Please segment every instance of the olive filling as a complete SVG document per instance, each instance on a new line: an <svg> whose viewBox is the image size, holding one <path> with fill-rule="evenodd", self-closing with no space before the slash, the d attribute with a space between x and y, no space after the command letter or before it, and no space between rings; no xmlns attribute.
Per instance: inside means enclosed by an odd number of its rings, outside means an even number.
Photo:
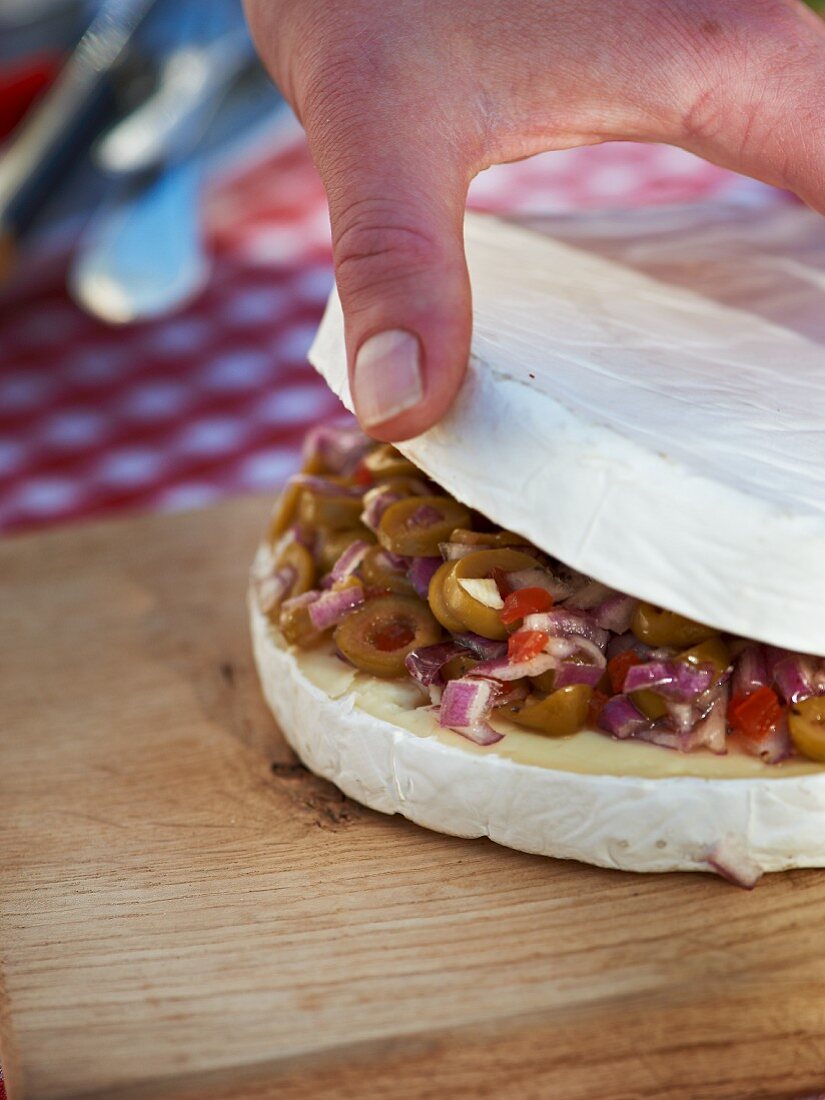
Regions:
<svg viewBox="0 0 825 1100"><path fill-rule="evenodd" d="M353 429L322 429L313 432L302 471L284 489L270 524L268 566L257 579L260 606L290 645L305 648L332 643L341 657L366 674L386 678L408 677L421 687L423 705L437 706L440 723L486 746L502 738L489 724L495 714L543 736L567 737L588 726L617 739L639 740L673 750L725 753L731 745L776 764L796 753L825 763L825 661L749 641L611 589L564 566L513 532L501 530L444 492L392 446L374 443Z"/></svg>

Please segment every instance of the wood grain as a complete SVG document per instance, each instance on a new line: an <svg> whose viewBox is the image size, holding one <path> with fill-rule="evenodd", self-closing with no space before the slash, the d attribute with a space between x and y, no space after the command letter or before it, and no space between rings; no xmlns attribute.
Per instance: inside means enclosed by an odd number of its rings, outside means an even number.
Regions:
<svg viewBox="0 0 825 1100"><path fill-rule="evenodd" d="M450 840L364 810L303 770L286 749L260 699L251 663L243 604L246 570L267 507L254 499L191 515L142 519L0 542L0 1048L11 1100L98 1097L201 1099L340 1097L658 1098L800 1097L825 1088L825 873L799 872L769 877L750 895L704 875L633 876L522 855L482 841Z"/></svg>

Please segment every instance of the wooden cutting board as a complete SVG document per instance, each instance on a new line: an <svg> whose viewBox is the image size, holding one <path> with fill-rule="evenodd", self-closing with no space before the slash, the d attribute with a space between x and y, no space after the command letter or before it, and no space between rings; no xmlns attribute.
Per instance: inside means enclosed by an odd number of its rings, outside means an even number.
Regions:
<svg viewBox="0 0 825 1100"><path fill-rule="evenodd" d="M483 842L445 838L360 808L300 768L280 738L257 691L245 626L245 574L267 505L254 499L191 515L119 522L0 543L0 914L2 1059L11 1100L75 1097L174 1098L417 1097L610 1098L797 1097L825 1088L825 871L767 877L751 895L706 875L634 876L523 855Z"/></svg>

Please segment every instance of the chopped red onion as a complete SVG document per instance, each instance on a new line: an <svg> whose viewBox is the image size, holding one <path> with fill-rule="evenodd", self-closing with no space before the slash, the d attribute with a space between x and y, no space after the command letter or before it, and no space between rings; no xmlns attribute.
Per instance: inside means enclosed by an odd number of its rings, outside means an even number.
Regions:
<svg viewBox="0 0 825 1100"><path fill-rule="evenodd" d="M713 670L707 665L694 665L686 661L650 661L646 663L633 666L628 670L622 688L627 694L639 690L653 690L664 697L680 702L691 702L710 687L715 678Z"/></svg>
<svg viewBox="0 0 825 1100"><path fill-rule="evenodd" d="M346 614L364 602L364 590L362 584L355 584L339 590L324 592L320 597L309 605L309 616L315 629L322 631L338 624Z"/></svg>
<svg viewBox="0 0 825 1100"><path fill-rule="evenodd" d="M361 499L364 490L356 486L344 485L321 476L306 474L298 474L290 479L289 484L303 487L328 496L352 499Z"/></svg>
<svg viewBox="0 0 825 1100"><path fill-rule="evenodd" d="M363 496L364 508L360 518L366 527L377 532L383 513L393 504L403 499L403 494L393 490L390 486L380 485L370 490Z"/></svg>
<svg viewBox="0 0 825 1100"><path fill-rule="evenodd" d="M701 712L698 706L692 702L680 702L673 700L664 700L667 709L668 725L678 733L684 735L689 734L701 717Z"/></svg>
<svg viewBox="0 0 825 1100"><path fill-rule="evenodd" d="M471 544L460 542L441 542L439 545L439 550L444 561L455 561L479 550L491 549L491 545L479 544Z"/></svg>
<svg viewBox="0 0 825 1100"><path fill-rule="evenodd" d="M600 605L610 597L619 595L615 590L606 585L591 579L575 591L566 602L566 607L584 610L591 610Z"/></svg>
<svg viewBox="0 0 825 1100"><path fill-rule="evenodd" d="M321 592L315 590L311 590L284 601L282 608L284 610L291 610L298 607L307 606L320 598Z"/></svg>
<svg viewBox="0 0 825 1100"><path fill-rule="evenodd" d="M630 629L639 601L632 597L619 594L614 594L595 607L592 612L594 620L598 626L619 635L623 634Z"/></svg>
<svg viewBox="0 0 825 1100"><path fill-rule="evenodd" d="M555 602L562 600L569 596L572 590L572 586L546 569L536 567L528 569L512 571L507 574L508 583L513 590L531 587L541 588L549 593ZM518 547L520 552L522 547Z"/></svg>
<svg viewBox="0 0 825 1100"><path fill-rule="evenodd" d="M633 734L634 739L676 751L682 749L680 735L666 721L660 720L647 727L639 730Z"/></svg>
<svg viewBox="0 0 825 1100"><path fill-rule="evenodd" d="M452 635L455 641L466 648L481 660L490 660L502 657L507 653L507 643L486 638L471 632Z"/></svg>
<svg viewBox="0 0 825 1100"><path fill-rule="evenodd" d="M297 572L293 566L285 565L269 576L258 579L256 584L259 603L262 611L267 614L275 608L283 599L297 577Z"/></svg>
<svg viewBox="0 0 825 1100"><path fill-rule="evenodd" d="M418 648L409 653L405 660L405 665L411 677L424 686L439 682L441 678L441 670L450 660L467 652L465 648L456 642L445 642Z"/></svg>
<svg viewBox="0 0 825 1100"><path fill-rule="evenodd" d="M501 740L503 736L492 728L488 721L493 709L496 693L496 686L488 680L463 677L448 682L443 693L439 715L439 721L442 726L450 728L479 745L491 745Z"/></svg>
<svg viewBox="0 0 825 1100"><path fill-rule="evenodd" d="M773 667L773 679L776 686L787 703L795 703L809 696L814 693L813 680L815 659L799 654L794 654L776 661Z"/></svg>
<svg viewBox="0 0 825 1100"><path fill-rule="evenodd" d="M749 890L754 888L762 875L762 869L747 853L738 840L731 837L725 837L714 845L707 856L707 862L710 868L723 877L734 884Z"/></svg>
<svg viewBox="0 0 825 1100"><path fill-rule="evenodd" d="M356 426L319 425L312 429L306 436L303 449L303 455L305 463L318 455L326 468L339 475L350 475L373 444Z"/></svg>
<svg viewBox="0 0 825 1100"><path fill-rule="evenodd" d="M604 672L603 668L587 664L579 664L571 662L564 662L556 671L554 681L554 689L581 684L591 687L595 687L602 677Z"/></svg>
<svg viewBox="0 0 825 1100"><path fill-rule="evenodd" d="M415 557L409 566L408 577L416 592L421 598L427 600L430 582L434 574L442 564L442 559L437 557Z"/></svg>
<svg viewBox="0 0 825 1100"><path fill-rule="evenodd" d="M768 676L764 651L762 646L758 644L752 644L745 647L739 655L734 664L732 691L734 695L747 695L768 683Z"/></svg>
<svg viewBox="0 0 825 1100"><path fill-rule="evenodd" d="M692 729L681 736L679 747L682 751L689 752L699 748L705 748L718 755L726 754L727 719L726 718L730 692L729 685L724 684L704 716L694 724Z"/></svg>
<svg viewBox="0 0 825 1100"><path fill-rule="evenodd" d="M615 737L622 739L630 738L642 730L650 726L650 722L625 695L617 694L610 698L602 710L598 722L599 727Z"/></svg>
<svg viewBox="0 0 825 1100"><path fill-rule="evenodd" d="M505 657L483 661L473 669L473 675L486 677L500 681L507 682L530 676L537 676L553 669L558 668L561 662L559 658L549 653L541 653L527 661L511 662Z"/></svg>
<svg viewBox="0 0 825 1100"><path fill-rule="evenodd" d="M630 650L634 651L641 660L645 660L652 656L653 652L652 648L639 641L632 632L628 631L621 635L611 638L606 648L606 655L609 660L622 653Z"/></svg>
<svg viewBox="0 0 825 1100"><path fill-rule="evenodd" d="M588 665L594 667L599 673L599 680L606 667L607 660L605 655L595 643L579 635L572 635L567 639L563 639L574 644L577 657L585 657ZM552 639L546 648L553 649L552 643L562 639Z"/></svg>
<svg viewBox="0 0 825 1100"><path fill-rule="evenodd" d="M574 635L582 637L594 643L601 649L605 647L610 637L609 632L595 625L591 617L584 612L569 611L565 608L552 608L551 610L526 616L523 624L525 629L545 632L551 635L569 637Z"/></svg>
<svg viewBox="0 0 825 1100"><path fill-rule="evenodd" d="M353 574L360 565L370 548L370 544L361 539L356 539L345 549L336 561L330 573L333 582L343 580Z"/></svg>

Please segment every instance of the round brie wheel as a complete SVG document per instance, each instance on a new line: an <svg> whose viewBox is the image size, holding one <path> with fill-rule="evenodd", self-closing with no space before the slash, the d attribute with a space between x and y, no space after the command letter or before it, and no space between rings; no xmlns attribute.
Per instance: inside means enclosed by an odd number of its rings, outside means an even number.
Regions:
<svg viewBox="0 0 825 1100"><path fill-rule="evenodd" d="M312 655L290 648L261 611L253 589L249 601L254 654L265 698L289 744L309 769L334 783L349 797L379 812L400 814L425 828L462 837L483 837L518 850L635 872L714 871L746 887L753 886L762 872L825 865L825 769L809 763L775 778L772 767L745 757L752 774L734 778L713 778L713 758L707 761L704 775L599 774L521 762L502 753L498 745L484 750L445 730L446 738L433 733L434 721L424 710L402 710L387 683L369 678L369 697L362 699L350 682L361 675L333 658L326 658L344 680L332 690L312 668ZM615 762L626 749L628 764L635 759L631 745L604 740ZM645 745L665 761L686 756Z"/></svg>

